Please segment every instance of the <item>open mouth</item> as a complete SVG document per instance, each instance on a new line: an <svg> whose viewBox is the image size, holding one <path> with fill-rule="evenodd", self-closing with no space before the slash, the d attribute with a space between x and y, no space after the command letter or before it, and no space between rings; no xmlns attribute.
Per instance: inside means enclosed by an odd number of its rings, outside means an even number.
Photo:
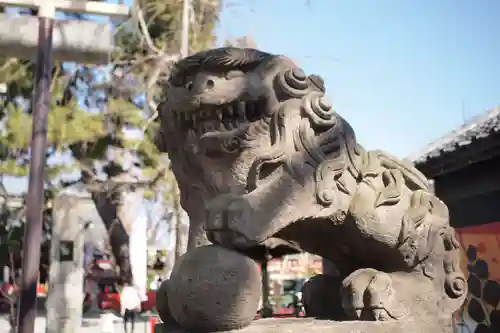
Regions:
<svg viewBox="0 0 500 333"><path fill-rule="evenodd" d="M263 109L263 103L260 101L237 101L229 104L214 106L204 106L194 112L183 112L178 115L180 123L183 129L187 131L192 130L200 138L234 133L248 128L249 124L262 118L264 114Z"/></svg>

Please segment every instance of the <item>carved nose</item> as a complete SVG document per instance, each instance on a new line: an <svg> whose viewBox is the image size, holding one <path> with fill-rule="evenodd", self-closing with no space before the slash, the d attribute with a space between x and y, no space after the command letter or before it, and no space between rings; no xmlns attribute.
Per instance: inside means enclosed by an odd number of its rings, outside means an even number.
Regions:
<svg viewBox="0 0 500 333"><path fill-rule="evenodd" d="M211 79L207 79L205 85L206 90L212 90L215 86L215 82Z"/></svg>

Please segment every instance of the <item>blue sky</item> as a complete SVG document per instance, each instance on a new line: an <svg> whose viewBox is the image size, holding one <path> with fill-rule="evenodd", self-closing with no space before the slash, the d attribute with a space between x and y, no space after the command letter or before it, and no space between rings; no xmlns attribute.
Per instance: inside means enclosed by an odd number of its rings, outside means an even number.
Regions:
<svg viewBox="0 0 500 333"><path fill-rule="evenodd" d="M326 82L328 94L338 112L354 126L360 142L370 149L384 149L402 158L420 149L431 141L445 134L480 112L500 104L500 0L287 0L228 0L224 9L217 32L219 40L250 34L256 40L258 47L266 51L284 54L294 59L308 72L322 75Z"/></svg>

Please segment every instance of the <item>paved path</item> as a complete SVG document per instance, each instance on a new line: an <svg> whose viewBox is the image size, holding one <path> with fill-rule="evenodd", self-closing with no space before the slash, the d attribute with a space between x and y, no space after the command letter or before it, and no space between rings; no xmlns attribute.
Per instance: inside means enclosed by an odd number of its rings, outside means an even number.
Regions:
<svg viewBox="0 0 500 333"><path fill-rule="evenodd" d="M99 318L91 318L89 319L83 319L82 326L79 331L74 333L100 333ZM134 333L150 333L149 322L139 319L136 323L136 325ZM46 321L44 317L37 317L35 324L35 333L45 333ZM8 320L7 315L1 314L0 317L0 333L9 333L9 324ZM124 333L123 324L122 319L118 317L115 321L115 333Z"/></svg>

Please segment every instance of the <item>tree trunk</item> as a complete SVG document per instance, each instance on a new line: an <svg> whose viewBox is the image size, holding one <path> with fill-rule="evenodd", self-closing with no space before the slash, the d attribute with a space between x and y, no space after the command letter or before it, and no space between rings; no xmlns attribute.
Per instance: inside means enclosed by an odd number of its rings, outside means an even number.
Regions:
<svg viewBox="0 0 500 333"><path fill-rule="evenodd" d="M119 275L123 282L132 282L132 274L129 253L129 236L120 217L119 213L121 208L123 197L123 193L117 192L110 194L104 191L91 192L92 199L108 233L108 238L112 253L119 268Z"/></svg>

